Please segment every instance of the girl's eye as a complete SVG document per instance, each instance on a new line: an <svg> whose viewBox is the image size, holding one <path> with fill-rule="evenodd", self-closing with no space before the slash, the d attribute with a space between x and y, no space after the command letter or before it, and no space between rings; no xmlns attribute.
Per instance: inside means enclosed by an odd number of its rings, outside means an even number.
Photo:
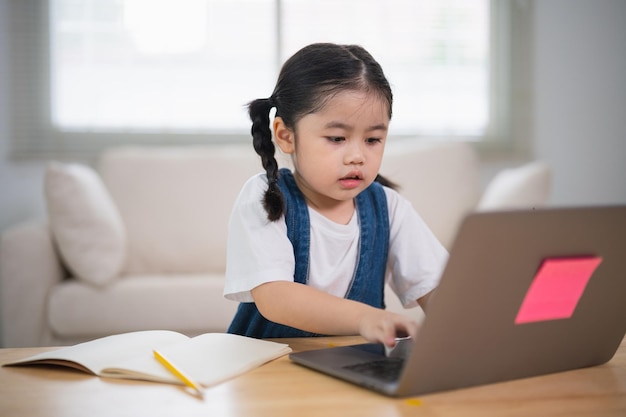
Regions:
<svg viewBox="0 0 626 417"><path fill-rule="evenodd" d="M365 140L367 141L366 142L370 144L379 143L383 141L379 138L369 138Z"/></svg>
<svg viewBox="0 0 626 417"><path fill-rule="evenodd" d="M346 139L343 137L327 137L327 139L331 142L337 142L337 143L342 141Z"/></svg>

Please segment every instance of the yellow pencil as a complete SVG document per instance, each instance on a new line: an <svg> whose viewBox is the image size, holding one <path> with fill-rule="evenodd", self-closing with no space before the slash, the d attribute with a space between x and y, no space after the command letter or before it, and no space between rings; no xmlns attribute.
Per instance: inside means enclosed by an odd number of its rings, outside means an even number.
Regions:
<svg viewBox="0 0 626 417"><path fill-rule="evenodd" d="M200 397L204 397L204 392L201 386L184 373L171 362L167 359L160 353L156 349L153 352L156 359L167 369L187 386L195 391Z"/></svg>

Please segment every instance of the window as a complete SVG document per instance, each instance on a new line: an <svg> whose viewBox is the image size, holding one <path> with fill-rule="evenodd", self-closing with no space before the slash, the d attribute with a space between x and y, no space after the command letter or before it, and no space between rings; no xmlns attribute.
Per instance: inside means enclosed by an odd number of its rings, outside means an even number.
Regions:
<svg viewBox="0 0 626 417"><path fill-rule="evenodd" d="M244 104L259 95L266 95L275 77L275 8L273 0L50 0L51 104L53 126L57 129L75 131L86 130L128 132L243 132L246 122Z"/></svg>
<svg viewBox="0 0 626 417"><path fill-rule="evenodd" d="M394 114L390 135L442 137L481 140L494 135L497 115L493 110L506 108L498 82L498 49L492 41L504 25L493 24L502 17L503 2L484 0L48 0L10 1L13 87L11 99L16 153L30 154L89 152L118 143L190 143L248 139L249 125L244 105L251 100L271 94L281 63L305 44L322 41L363 44L381 64L394 89Z"/></svg>

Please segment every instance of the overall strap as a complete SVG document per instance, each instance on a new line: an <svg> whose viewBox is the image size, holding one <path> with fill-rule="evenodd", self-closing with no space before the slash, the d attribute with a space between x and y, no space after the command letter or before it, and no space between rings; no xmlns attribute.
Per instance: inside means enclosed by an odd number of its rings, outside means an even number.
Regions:
<svg viewBox="0 0 626 417"><path fill-rule="evenodd" d="M362 302L378 308L385 308L384 299L384 286L389 244L389 219L387 201L383 186L375 182L358 195L355 200L358 212L360 228L360 238L359 257L356 270L346 298Z"/></svg>
<svg viewBox="0 0 626 417"><path fill-rule="evenodd" d="M283 168L278 172L280 172L278 184L283 196L285 211L285 220L287 228L287 235L294 249L295 267L294 281L303 284L307 284L309 272L310 236L310 221L308 207L304 196L296 184L295 179L290 170Z"/></svg>

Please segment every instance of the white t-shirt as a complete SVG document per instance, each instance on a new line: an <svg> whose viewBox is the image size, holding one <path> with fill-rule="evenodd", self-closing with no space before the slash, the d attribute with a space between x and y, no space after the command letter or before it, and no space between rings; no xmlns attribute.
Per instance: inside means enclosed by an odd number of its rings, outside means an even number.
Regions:
<svg viewBox="0 0 626 417"><path fill-rule="evenodd" d="M267 188L266 174L262 173L249 179L242 189L235 203L230 219L227 252L226 279L224 294L227 299L242 302L252 302L251 290L264 283L275 281L294 281L295 261L292 245L287 236L287 229L284 217L274 222L270 222L262 205L263 194ZM446 251L408 201L392 189L384 187L388 205L390 225L390 237L386 280L406 308L416 305L416 300L428 293L436 287L448 256ZM360 229L356 211L348 225L334 223L309 207L310 225L310 248L309 285L343 298L353 277L359 252L359 241Z"/></svg>

